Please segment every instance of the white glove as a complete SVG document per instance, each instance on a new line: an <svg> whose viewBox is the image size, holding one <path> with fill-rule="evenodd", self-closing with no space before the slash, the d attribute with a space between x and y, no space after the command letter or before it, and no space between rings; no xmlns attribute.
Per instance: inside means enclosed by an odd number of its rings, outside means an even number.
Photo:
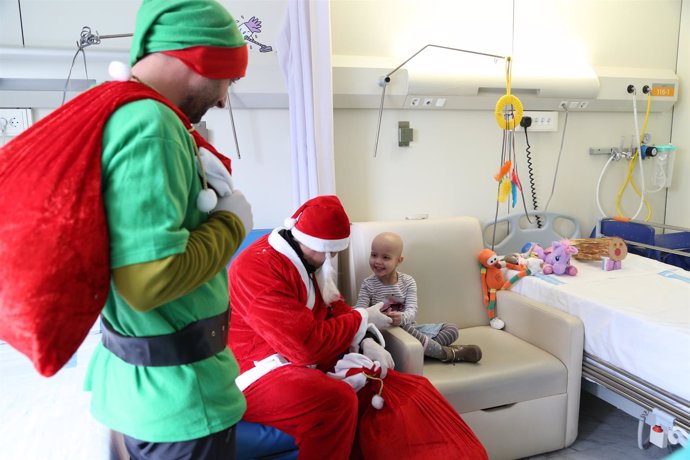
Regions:
<svg viewBox="0 0 690 460"><path fill-rule="evenodd" d="M394 369L394 362L391 354L374 340L370 338L366 338L361 342L362 354L374 361L378 362L381 366L381 378L385 378L388 369Z"/></svg>
<svg viewBox="0 0 690 460"><path fill-rule="evenodd" d="M198 153L197 164L199 175L204 171L207 183L216 191L219 197L224 197L231 194L234 189L232 178L229 172L220 160L215 155L205 148L201 147ZM198 164L200 158L202 165Z"/></svg>
<svg viewBox="0 0 690 460"><path fill-rule="evenodd" d="M380 311L384 305L383 301L365 309L368 311L368 323L372 324L379 329L385 329L391 327L392 323L392 319Z"/></svg>
<svg viewBox="0 0 690 460"><path fill-rule="evenodd" d="M253 218L251 206L242 192L238 190L236 190L229 195L219 198L217 205L211 211L211 213L219 211L227 211L234 214L239 217L243 224L247 235L253 227Z"/></svg>

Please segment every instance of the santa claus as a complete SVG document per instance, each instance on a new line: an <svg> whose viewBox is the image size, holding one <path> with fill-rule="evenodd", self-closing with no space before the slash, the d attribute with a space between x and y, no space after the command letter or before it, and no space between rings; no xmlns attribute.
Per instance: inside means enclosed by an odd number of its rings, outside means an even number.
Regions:
<svg viewBox="0 0 690 460"><path fill-rule="evenodd" d="M235 381L248 400L244 420L273 426L293 436L300 452L299 459L344 459L362 457L380 459L389 456L399 459L446 458L486 459L486 453L476 437L439 393L422 377L395 373L393 358L385 349L378 329L390 326L390 319L380 311L382 304L356 310L345 303L339 293L333 276L332 255L348 247L350 228L348 217L337 196L319 196L304 203L285 224L246 248L233 262L229 271L231 310L229 344L239 363L241 375ZM361 370L373 377L372 384L352 386L337 377L336 362L349 352L360 352L374 365ZM385 404L372 396L382 394ZM350 368L345 374L353 375Z"/></svg>

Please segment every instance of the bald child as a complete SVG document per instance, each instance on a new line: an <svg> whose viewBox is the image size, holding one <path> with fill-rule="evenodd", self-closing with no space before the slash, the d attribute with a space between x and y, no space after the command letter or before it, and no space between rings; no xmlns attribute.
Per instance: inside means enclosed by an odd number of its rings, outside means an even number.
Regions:
<svg viewBox="0 0 690 460"><path fill-rule="evenodd" d="M413 277L397 270L403 259L403 239L395 232L382 232L372 240L369 262L372 274L362 282L356 307L366 308L380 302L384 303L383 310L393 321L392 325L401 327L421 342L426 356L446 362L478 362L482 357L481 349L476 345L453 345L460 335L456 325L451 323L417 324L416 319L418 309L417 300L417 286Z"/></svg>

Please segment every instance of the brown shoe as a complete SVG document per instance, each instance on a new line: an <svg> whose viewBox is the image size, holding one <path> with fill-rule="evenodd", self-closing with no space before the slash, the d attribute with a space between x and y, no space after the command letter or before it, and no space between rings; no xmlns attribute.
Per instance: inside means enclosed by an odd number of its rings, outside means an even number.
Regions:
<svg viewBox="0 0 690 460"><path fill-rule="evenodd" d="M482 354L480 347L476 345L451 345L442 347L446 355L446 359L442 360L444 362L470 362L474 363L480 361Z"/></svg>

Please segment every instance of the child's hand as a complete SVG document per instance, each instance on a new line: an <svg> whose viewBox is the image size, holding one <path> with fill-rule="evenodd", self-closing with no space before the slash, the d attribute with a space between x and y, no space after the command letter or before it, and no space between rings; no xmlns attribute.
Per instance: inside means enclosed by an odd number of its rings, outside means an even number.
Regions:
<svg viewBox="0 0 690 460"><path fill-rule="evenodd" d="M402 313L398 311L390 311L386 313L387 316L392 319L391 327L392 326L398 326L401 324L402 320Z"/></svg>

